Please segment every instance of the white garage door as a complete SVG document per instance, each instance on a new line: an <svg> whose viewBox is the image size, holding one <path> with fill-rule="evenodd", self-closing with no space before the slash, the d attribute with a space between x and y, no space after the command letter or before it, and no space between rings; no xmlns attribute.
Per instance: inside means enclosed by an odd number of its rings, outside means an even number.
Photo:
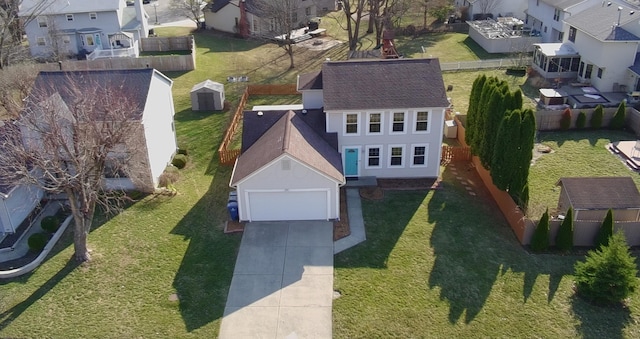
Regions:
<svg viewBox="0 0 640 339"><path fill-rule="evenodd" d="M327 220L328 216L328 191L289 191L267 192L255 192L248 192L249 199L248 208L249 218L253 221L295 220Z"/></svg>

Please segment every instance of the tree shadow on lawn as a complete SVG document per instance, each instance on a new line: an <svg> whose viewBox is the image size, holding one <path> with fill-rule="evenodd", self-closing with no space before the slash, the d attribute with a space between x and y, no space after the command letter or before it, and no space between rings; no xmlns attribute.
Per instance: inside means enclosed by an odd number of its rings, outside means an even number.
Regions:
<svg viewBox="0 0 640 339"><path fill-rule="evenodd" d="M544 131L538 132L537 138L537 142L555 142L560 148L565 142L570 141L577 142L583 140L587 140L591 146L596 146L601 139L607 142L615 142L623 140L637 140L636 136L632 133L626 131L622 131L602 129L595 130L591 129L585 129L583 130L555 131Z"/></svg>
<svg viewBox="0 0 640 339"><path fill-rule="evenodd" d="M209 50L205 53L236 52L248 51L263 45L266 41L253 39L242 39L234 37L230 35L209 30L201 30L194 33L195 42L197 48L205 48Z"/></svg>
<svg viewBox="0 0 640 339"><path fill-rule="evenodd" d="M396 38L396 45L399 53L408 56L418 53L423 53L423 46L426 50L427 57L429 53L429 48L434 46L440 41L448 36L444 33L430 33L415 37L408 37L404 36Z"/></svg>
<svg viewBox="0 0 640 339"><path fill-rule="evenodd" d="M437 190L428 204L429 222L434 225L430 240L435 256L434 264L429 277L429 288L440 287L440 299L447 300L450 306L449 319L452 324L457 323L465 312L464 323L470 323L483 308L498 278L510 271L523 273L523 303L526 303L531 296L537 278L542 274L549 276L549 282L547 302L551 302L563 276L572 274L573 264L578 257L572 257L548 255L531 255L518 243L511 229L493 201L487 199L488 195L483 186L474 186L475 197L467 193L467 189L455 180L460 174L453 174L448 167L443 174L444 179L447 184L443 190ZM480 180L474 170L470 168L458 170L474 172L462 174L469 182Z"/></svg>
<svg viewBox="0 0 640 339"><path fill-rule="evenodd" d="M626 337L623 332L624 328L633 320L629 308L620 306L597 306L589 303L579 297L574 295L571 301L572 310L574 315L579 322L576 326L577 331L586 339L594 339L607 338L614 339Z"/></svg>
<svg viewBox="0 0 640 339"><path fill-rule="evenodd" d="M221 166L217 163L217 155L213 155L211 167L217 167L209 189L176 226L171 233L183 235L184 239L189 241L189 245L185 253L181 264L175 276L173 285L177 292L180 302L179 308L188 331L193 331L214 321L218 321L222 319L229 287L240 242L241 234L229 235L222 233L222 222L227 219L226 203L229 189L228 185L232 168Z"/></svg>
<svg viewBox="0 0 640 339"><path fill-rule="evenodd" d="M26 310L50 291L70 273L76 269L80 265L73 256L70 257L65 266L43 284L27 298L4 312L0 313L0 330L4 329L8 326ZM2 281L2 284L13 282L19 282L26 283L33 273L31 273L12 279L6 281ZM54 253L49 253L48 258L52 257L65 247L59 246L58 250Z"/></svg>

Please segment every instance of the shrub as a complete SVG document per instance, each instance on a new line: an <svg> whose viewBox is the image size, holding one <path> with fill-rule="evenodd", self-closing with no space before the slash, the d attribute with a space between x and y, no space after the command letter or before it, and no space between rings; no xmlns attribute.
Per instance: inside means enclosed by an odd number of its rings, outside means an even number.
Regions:
<svg viewBox="0 0 640 339"><path fill-rule="evenodd" d="M48 241L48 237L46 234L42 233L36 233L31 235L28 239L28 245L31 250L37 251L41 251L46 245Z"/></svg>
<svg viewBox="0 0 640 339"><path fill-rule="evenodd" d="M572 116L570 108L566 108L563 112L561 117L560 124L560 129L563 130L568 130L571 126L571 120Z"/></svg>
<svg viewBox="0 0 640 339"><path fill-rule="evenodd" d="M613 233L613 213L611 209L609 209L602 223L595 240L595 244L596 248L607 245L609 240Z"/></svg>
<svg viewBox="0 0 640 339"><path fill-rule="evenodd" d="M60 226L60 222L58 218L54 215L55 216L47 216L42 219L41 224L41 228L46 231L52 233L56 232Z"/></svg>
<svg viewBox="0 0 640 339"><path fill-rule="evenodd" d="M619 105L616 112L611 121L609 127L612 129L621 129L625 126L626 110L626 106L624 101L622 101Z"/></svg>
<svg viewBox="0 0 640 339"><path fill-rule="evenodd" d="M575 271L574 277L576 286L576 291L579 296L599 304L615 304L623 301L633 293L638 286L638 281L636 277L637 271L635 260L632 256L627 245L623 233L617 232L609 239L608 244L596 250L589 251L584 262L577 262L574 267Z"/></svg>
<svg viewBox="0 0 640 339"><path fill-rule="evenodd" d="M168 187L176 182L177 182L180 177L180 174L177 168L173 166L168 166L166 170L160 175L159 180L159 184L158 182L159 187Z"/></svg>
<svg viewBox="0 0 640 339"><path fill-rule="evenodd" d="M540 252L547 249L549 245L549 219L548 208L541 218L534 232L533 236L531 240L531 249L536 252Z"/></svg>
<svg viewBox="0 0 640 339"><path fill-rule="evenodd" d="M172 165L179 169L181 169L185 167L187 162L187 156L183 154L176 154L173 159L172 161Z"/></svg>
<svg viewBox="0 0 640 339"><path fill-rule="evenodd" d="M188 150L183 148L179 148L177 151L177 154L186 155L184 156L188 155Z"/></svg>
<svg viewBox="0 0 640 339"><path fill-rule="evenodd" d="M566 214L564 219L559 228L558 232L556 236L556 247L563 251L570 251L573 247L573 236L574 232L573 225L573 209L570 207Z"/></svg>
<svg viewBox="0 0 640 339"><path fill-rule="evenodd" d="M579 129L583 129L586 125L586 114L584 111L580 111L577 118L576 123L576 127Z"/></svg>
<svg viewBox="0 0 640 339"><path fill-rule="evenodd" d="M593 112L590 122L590 127L596 129L598 129L602 127L603 117L604 114L602 105L597 105Z"/></svg>

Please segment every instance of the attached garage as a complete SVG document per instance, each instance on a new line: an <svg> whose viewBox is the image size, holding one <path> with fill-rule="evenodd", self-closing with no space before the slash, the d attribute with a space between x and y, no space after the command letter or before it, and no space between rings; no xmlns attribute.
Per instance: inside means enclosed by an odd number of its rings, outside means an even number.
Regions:
<svg viewBox="0 0 640 339"><path fill-rule="evenodd" d="M331 220L339 218L340 208L339 190L345 181L342 171L342 159L335 147L331 145L294 112L264 111L254 123L248 117L253 113L245 112L243 131L243 146L250 145L236 161L230 184L237 192L239 217L241 221L315 220ZM248 142L244 135L256 125L265 126L266 130L253 140Z"/></svg>
<svg viewBox="0 0 640 339"><path fill-rule="evenodd" d="M329 206L331 199L329 190L275 190L271 191L246 191L248 219L253 220L273 221L278 220L325 220L332 219L331 210Z"/></svg>

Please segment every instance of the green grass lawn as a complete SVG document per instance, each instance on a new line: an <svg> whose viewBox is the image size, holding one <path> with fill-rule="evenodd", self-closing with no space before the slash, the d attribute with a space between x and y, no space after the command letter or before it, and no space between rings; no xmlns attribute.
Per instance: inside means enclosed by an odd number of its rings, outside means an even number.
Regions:
<svg viewBox="0 0 640 339"><path fill-rule="evenodd" d="M592 131L586 130L584 131L550 132L539 132L537 136L541 143L552 148L553 153L543 155L536 160L530 171L529 182L530 191L529 216L533 219L539 219L545 209L549 206L550 211L555 213L560 192L560 187L556 186L557 180L563 177L602 176L631 176L638 186L640 183L640 176L633 172L616 156L610 153L605 147L608 143L623 140L636 140L634 134L617 131L603 130Z"/></svg>
<svg viewBox="0 0 640 339"><path fill-rule="evenodd" d="M0 283L0 337L44 338L213 338L217 336L240 239L240 235L224 235L222 231L231 168L219 166L216 151L243 88L242 84L226 85L226 96L232 107L222 113L191 112L189 92L193 85L207 79L225 83L227 76L248 75L251 83L293 83L299 73L318 69L326 58L341 60L347 55L345 44L326 51L296 50L296 69L288 69L289 61L281 48L261 41L239 40L201 32L195 34L197 50L197 71L167 73L173 80L176 128L179 146L189 151L190 162L181 174L176 196L146 196L113 218L98 217L88 240L94 261L78 267L71 261L73 250L69 233L41 266L29 275ZM532 256L523 251L502 219L495 215L495 208L470 199L461 187L445 185L445 189L428 192L389 193L383 202L363 202L368 241L336 257L335 286L343 295L334 302L334 335L341 338L410 337L632 337L638 335L637 298L633 298L628 311L597 309L571 298L571 268L577 257L543 255ZM478 72L445 73L445 84L455 84L451 93L456 110L464 111L471 84ZM156 29L159 35L186 34L190 29L169 27ZM297 103L298 98L284 97L282 102ZM462 46L451 41L446 35L441 38L452 46ZM512 79L514 86L521 86L523 78ZM257 96L252 102L271 103ZM445 179L451 183L452 177L445 171Z"/></svg>
<svg viewBox="0 0 640 339"><path fill-rule="evenodd" d="M334 336L340 338L602 338L636 337L640 329L638 322L638 295L634 296L628 309L604 309L587 304L573 297L572 280L573 265L581 256L545 255L530 255L518 244L511 230L493 205L488 205L467 194L464 188L454 184L454 175L444 170L445 184L443 190L387 193L381 202L363 201L367 241L336 256L334 286L342 295L333 302Z"/></svg>

